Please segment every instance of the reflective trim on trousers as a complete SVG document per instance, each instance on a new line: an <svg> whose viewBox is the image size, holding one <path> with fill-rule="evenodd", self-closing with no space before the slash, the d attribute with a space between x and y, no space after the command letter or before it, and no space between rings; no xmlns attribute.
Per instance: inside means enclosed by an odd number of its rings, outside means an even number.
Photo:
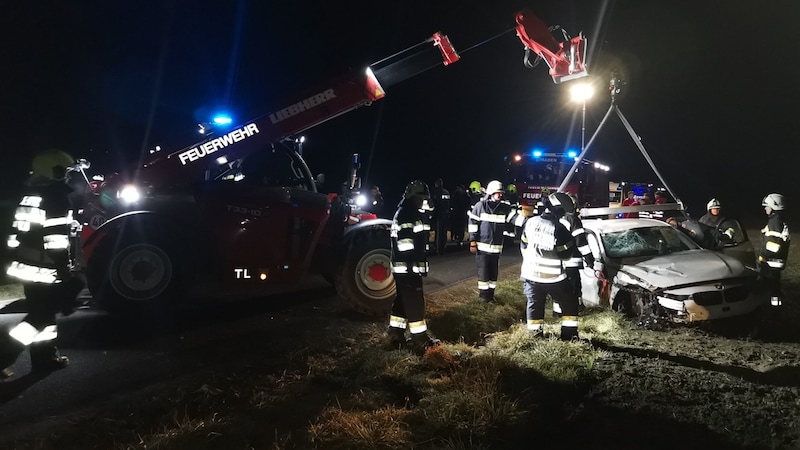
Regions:
<svg viewBox="0 0 800 450"><path fill-rule="evenodd" d="M564 327L577 328L578 326L578 320L577 316L562 316L561 325L562 329Z"/></svg>
<svg viewBox="0 0 800 450"><path fill-rule="evenodd" d="M486 290L490 289L490 285L488 281L478 281L478 289L481 290Z"/></svg>
<svg viewBox="0 0 800 450"><path fill-rule="evenodd" d="M389 319L389 326L392 327L397 328L404 329L407 327L407 323L408 323L407 319L402 317L392 315Z"/></svg>
<svg viewBox="0 0 800 450"><path fill-rule="evenodd" d="M409 330L411 334L418 334L423 333L427 331L427 326L425 320L421 320L423 321L411 322L409 324Z"/></svg>
<svg viewBox="0 0 800 450"><path fill-rule="evenodd" d="M771 297L771 306L775 307L782 306L782 299L779 297Z"/></svg>
<svg viewBox="0 0 800 450"><path fill-rule="evenodd" d="M537 319L527 320L527 329L533 331L539 331L543 329L543 327L544 321L542 320Z"/></svg>
<svg viewBox="0 0 800 450"><path fill-rule="evenodd" d="M28 265L15 261L14 260L7 270L6 274L21 280L49 284L57 283L57 269L42 268Z"/></svg>
<svg viewBox="0 0 800 450"><path fill-rule="evenodd" d="M25 346L29 346L34 340L40 331L32 325L28 323L23 321L11 329L8 333L9 336L20 343Z"/></svg>

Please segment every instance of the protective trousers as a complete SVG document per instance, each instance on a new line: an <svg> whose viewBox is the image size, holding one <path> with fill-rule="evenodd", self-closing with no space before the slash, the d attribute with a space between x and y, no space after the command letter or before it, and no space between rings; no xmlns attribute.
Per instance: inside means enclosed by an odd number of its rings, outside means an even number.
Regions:
<svg viewBox="0 0 800 450"><path fill-rule="evenodd" d="M421 276L413 274L401 274L395 273L394 276L396 284L397 293L392 308L390 320L390 329L394 328L403 330L408 329L412 335L425 333L428 329L424 318L425 314L425 300L423 292L423 285Z"/></svg>
<svg viewBox="0 0 800 450"><path fill-rule="evenodd" d="M566 267L565 270L567 278L577 300L579 307L582 305L582 290L580 272L580 268L576 267ZM560 317L562 313L561 307L558 302L553 302L553 313L554 317Z"/></svg>
<svg viewBox="0 0 800 450"><path fill-rule="evenodd" d="M545 304L548 294L556 302L560 304L562 309L560 339L565 340L570 340L578 337L578 306L577 299L573 294L573 290L568 279L553 283L539 283L528 280L523 280L523 291L527 299L526 317L528 330L538 334L543 331L545 311Z"/></svg>
<svg viewBox="0 0 800 450"><path fill-rule="evenodd" d="M781 270L770 268L765 264L760 267L760 273L762 281L769 293L771 298L771 307L778 307L782 306Z"/></svg>
<svg viewBox="0 0 800 450"><path fill-rule="evenodd" d="M434 229L435 248L436 254L441 255L445 253L447 241L447 233L449 220L448 215L442 215L435 218Z"/></svg>
<svg viewBox="0 0 800 450"><path fill-rule="evenodd" d="M495 254L478 251L476 255L476 263L478 275L478 282L479 296L480 300L487 302L494 301L494 293L496 288L498 276L500 254Z"/></svg>

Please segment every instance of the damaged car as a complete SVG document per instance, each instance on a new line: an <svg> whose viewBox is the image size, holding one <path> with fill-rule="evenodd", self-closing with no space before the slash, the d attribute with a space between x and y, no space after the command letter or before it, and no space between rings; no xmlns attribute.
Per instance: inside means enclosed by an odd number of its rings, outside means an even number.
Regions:
<svg viewBox="0 0 800 450"><path fill-rule="evenodd" d="M733 226L736 233L731 240L716 250L704 248L683 231L660 220L643 218L611 218L604 207L581 211L588 241L594 255L604 262L604 279L597 278L589 269L582 276L582 298L585 306L604 306L647 321L691 323L745 316L752 314L768 303L768 295L759 282L752 246L740 224Z"/></svg>

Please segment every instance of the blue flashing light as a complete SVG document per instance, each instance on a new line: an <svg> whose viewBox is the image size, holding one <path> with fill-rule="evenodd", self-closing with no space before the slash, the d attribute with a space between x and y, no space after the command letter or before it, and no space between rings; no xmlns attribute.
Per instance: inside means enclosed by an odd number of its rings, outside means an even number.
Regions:
<svg viewBox="0 0 800 450"><path fill-rule="evenodd" d="M232 119L230 116L226 115L216 115L212 120L215 125L228 125L232 123Z"/></svg>
<svg viewBox="0 0 800 450"><path fill-rule="evenodd" d="M535 158L540 158L542 155L542 151L537 149L532 151L532 156Z"/></svg>
<svg viewBox="0 0 800 450"><path fill-rule="evenodd" d="M567 156L570 158L574 158L578 156L578 155L577 151L573 150L569 150L567 153Z"/></svg>

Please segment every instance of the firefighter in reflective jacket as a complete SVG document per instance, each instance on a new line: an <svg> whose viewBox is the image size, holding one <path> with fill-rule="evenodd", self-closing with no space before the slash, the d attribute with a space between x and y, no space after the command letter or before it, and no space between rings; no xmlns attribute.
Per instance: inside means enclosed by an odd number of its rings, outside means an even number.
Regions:
<svg viewBox="0 0 800 450"><path fill-rule="evenodd" d="M789 228L780 215L785 209L785 200L783 195L776 193L772 193L763 198L762 205L768 217L768 223L761 231L763 239L763 243L758 256L758 266L762 279L770 291L772 307L778 307L782 305L781 280L781 272L785 269L788 255L790 240Z"/></svg>
<svg viewBox="0 0 800 450"><path fill-rule="evenodd" d="M505 236L514 238L514 230L510 225L516 216L515 211L508 202L503 201L503 185L497 180L488 183L486 190L486 196L475 204L468 215L469 223L468 227L470 244L470 251L476 255L476 263L478 274L479 301L490 302L495 301L494 294L498 277L499 259L503 249L503 243Z"/></svg>
<svg viewBox="0 0 800 450"><path fill-rule="evenodd" d="M428 187L423 181L415 180L407 185L402 199L394 216L391 228L392 251L391 255L392 271L396 284L397 292L390 315L388 333L391 347L396 348L410 343L420 351L440 343L429 333L425 319L425 301L423 291L422 277L427 276L429 266L426 255L430 229L430 209L429 205L430 195Z"/></svg>
<svg viewBox="0 0 800 450"><path fill-rule="evenodd" d="M23 285L28 313L20 323L11 329L6 337L8 342L4 345L2 367L10 366L21 352L28 348L33 372L46 372L62 368L69 364L67 357L60 355L55 345L57 331L55 315L59 310L69 314L74 309L76 297L84 285L71 273L70 236L73 230L72 208L68 199L72 190L65 182L67 171L77 163L70 155L58 150L51 150L40 153L33 159L31 177L27 184L26 191L16 210L8 243L11 260L6 272L8 276L19 280Z"/></svg>
<svg viewBox="0 0 800 450"><path fill-rule="evenodd" d="M561 305L562 310L560 339L569 340L578 337L578 303L566 274L565 263L571 259L576 245L575 239L566 226L559 219L564 215L563 205L571 201L567 195L562 193L554 193L544 199L545 211L541 214L528 219L522 232L521 249L523 260L521 268L521 278L523 282L523 290L527 298L526 318L528 330L535 336L542 336L545 312L545 302L548 295Z"/></svg>
<svg viewBox="0 0 800 450"><path fill-rule="evenodd" d="M556 210L561 209L565 212L559 220L570 232L576 241L570 259L564 262L566 274L580 308L582 304L582 292L580 272L584 267L590 269L595 273L603 270L602 262L595 260L588 244L587 237L580 218L578 217L575 199L571 196L562 194L558 195L551 195L551 203ZM553 310L554 315L562 314L560 304L554 301Z"/></svg>

